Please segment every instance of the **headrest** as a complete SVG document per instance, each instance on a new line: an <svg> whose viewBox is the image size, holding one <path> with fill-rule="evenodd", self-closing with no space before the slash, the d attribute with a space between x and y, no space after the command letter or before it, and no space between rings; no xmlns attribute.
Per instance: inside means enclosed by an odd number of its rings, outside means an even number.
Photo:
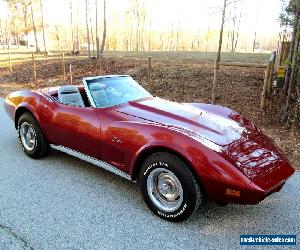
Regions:
<svg viewBox="0 0 300 250"><path fill-rule="evenodd" d="M79 91L77 87L75 86L69 85L65 85L67 86L61 86L58 91L59 93L64 94L78 93Z"/></svg>
<svg viewBox="0 0 300 250"><path fill-rule="evenodd" d="M105 84L97 83L91 83L89 86L90 90L93 91L104 90L106 89L106 85Z"/></svg>

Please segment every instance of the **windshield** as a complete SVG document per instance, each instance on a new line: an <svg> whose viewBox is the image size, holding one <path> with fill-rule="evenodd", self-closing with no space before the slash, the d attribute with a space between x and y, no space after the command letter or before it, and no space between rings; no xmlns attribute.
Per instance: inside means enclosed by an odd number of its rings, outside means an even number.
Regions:
<svg viewBox="0 0 300 250"><path fill-rule="evenodd" d="M89 80L85 80L89 91L94 102L96 107L99 108L109 107L125 103L131 101L147 97L153 96L149 93L135 81L131 77L127 76L119 76L121 77L115 76L117 77L109 77L97 78Z"/></svg>

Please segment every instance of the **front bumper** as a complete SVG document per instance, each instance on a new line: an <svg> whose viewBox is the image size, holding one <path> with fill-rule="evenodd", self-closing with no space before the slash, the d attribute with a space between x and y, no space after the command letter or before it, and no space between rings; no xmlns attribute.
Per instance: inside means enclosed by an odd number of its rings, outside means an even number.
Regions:
<svg viewBox="0 0 300 250"><path fill-rule="evenodd" d="M270 195L281 190L283 186L287 180L295 171L288 163L286 163L271 169L262 175L255 178L248 184L246 188L245 187L239 188L239 186L227 186L225 185L222 191L220 191L224 193L223 197L219 196L221 199L217 199L218 201L234 203L241 204L256 204L260 202ZM232 192L228 192L228 188L230 190L239 191L239 195L234 195L237 193Z"/></svg>

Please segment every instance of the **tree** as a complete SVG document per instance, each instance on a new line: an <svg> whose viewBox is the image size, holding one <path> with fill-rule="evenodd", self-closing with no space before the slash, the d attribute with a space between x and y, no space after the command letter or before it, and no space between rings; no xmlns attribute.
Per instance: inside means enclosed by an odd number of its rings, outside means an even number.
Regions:
<svg viewBox="0 0 300 250"><path fill-rule="evenodd" d="M105 46L106 38L107 27L105 26L107 26L106 21L106 0L103 0L103 31L102 40L100 54L104 55L103 54Z"/></svg>
<svg viewBox="0 0 300 250"><path fill-rule="evenodd" d="M219 37L219 41L217 55L215 62L214 71L214 75L212 89L212 94L211 103L213 104L215 103L216 95L216 91L218 80L219 66L221 50L222 47L223 31L225 19L226 10L227 4L227 0L224 0L223 4L222 15L220 30Z"/></svg>
<svg viewBox="0 0 300 250"><path fill-rule="evenodd" d="M73 21L73 7L72 0L70 0L70 19L71 31L72 47L72 51L73 55L75 53L75 49L74 36Z"/></svg>
<svg viewBox="0 0 300 250"><path fill-rule="evenodd" d="M33 5L33 4L32 0L30 0L31 13L32 19L32 24L34 33L35 41L36 52L40 52L40 49L37 36L37 31L34 18Z"/></svg>
<svg viewBox="0 0 300 250"><path fill-rule="evenodd" d="M283 91L286 95L286 98L281 119L285 123L289 117L292 102L296 102L296 111L294 114L295 117L297 117L300 103L300 81L299 77L300 55L300 0L290 0L288 4L283 13L281 13L280 18L281 24L288 24L293 27L291 43L286 69L285 82Z"/></svg>
<svg viewBox="0 0 300 250"><path fill-rule="evenodd" d="M43 4L43 0L40 0L40 4L41 18L42 23L43 39L44 49L45 53L47 53L47 49L45 35L45 30L44 17Z"/></svg>
<svg viewBox="0 0 300 250"><path fill-rule="evenodd" d="M100 46L99 42L98 29L98 2L99 1L95 0L96 16L96 25L95 29L96 35L96 43L97 55L97 59L101 58L100 57Z"/></svg>
<svg viewBox="0 0 300 250"><path fill-rule="evenodd" d="M88 50L88 56L89 60L91 58L90 43L89 29L89 25L88 12L88 0L85 0L86 10L86 26L87 34Z"/></svg>
<svg viewBox="0 0 300 250"><path fill-rule="evenodd" d="M231 46L230 45L231 49L230 47L231 52L234 52L236 49L238 41L239 35L240 24L242 15L241 16L241 12L239 13L238 14L237 7L237 1L233 1L233 9L231 13L232 13L231 19L232 23L231 32L229 32L230 36L230 40Z"/></svg>
<svg viewBox="0 0 300 250"><path fill-rule="evenodd" d="M144 50L145 50L144 45L145 26L146 16L146 8L145 3L144 1L136 0L132 0L131 7L131 11L134 18L135 26L135 51Z"/></svg>
<svg viewBox="0 0 300 250"><path fill-rule="evenodd" d="M259 11L257 11L255 17L255 26L254 35L252 47L252 52L254 53L256 45L257 31L257 27L259 15ZM260 0L258 0L257 4L258 8L260 4Z"/></svg>
<svg viewBox="0 0 300 250"><path fill-rule="evenodd" d="M6 0L10 9L10 14L12 14L12 18L16 23L18 19L22 19L22 23L24 24L24 28L23 33L24 31L27 41L27 48L29 48L28 40L28 36L29 26L31 22L30 15L30 0ZM19 25L15 26L17 27L18 26L19 29L20 25ZM21 21L17 22L19 23L21 23Z"/></svg>
<svg viewBox="0 0 300 250"><path fill-rule="evenodd" d="M95 49L94 36L93 32L92 17L90 13L89 23L90 22L91 35L92 47L92 52L94 58L95 56ZM90 7L89 9L91 10Z"/></svg>

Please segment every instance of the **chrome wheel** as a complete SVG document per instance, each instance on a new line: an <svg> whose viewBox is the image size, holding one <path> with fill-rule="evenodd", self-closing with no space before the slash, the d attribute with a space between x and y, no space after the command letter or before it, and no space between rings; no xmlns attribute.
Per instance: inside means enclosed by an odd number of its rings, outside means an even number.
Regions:
<svg viewBox="0 0 300 250"><path fill-rule="evenodd" d="M183 200L183 190L182 186L180 182L174 173L164 168L155 168L149 175L147 179L147 188L148 194L152 202L160 209L166 212L173 212L177 210L182 204Z"/></svg>
<svg viewBox="0 0 300 250"><path fill-rule="evenodd" d="M36 142L36 133L34 129L29 123L25 122L23 122L20 126L19 131L20 139L23 146L26 150L31 151L35 148Z"/></svg>

